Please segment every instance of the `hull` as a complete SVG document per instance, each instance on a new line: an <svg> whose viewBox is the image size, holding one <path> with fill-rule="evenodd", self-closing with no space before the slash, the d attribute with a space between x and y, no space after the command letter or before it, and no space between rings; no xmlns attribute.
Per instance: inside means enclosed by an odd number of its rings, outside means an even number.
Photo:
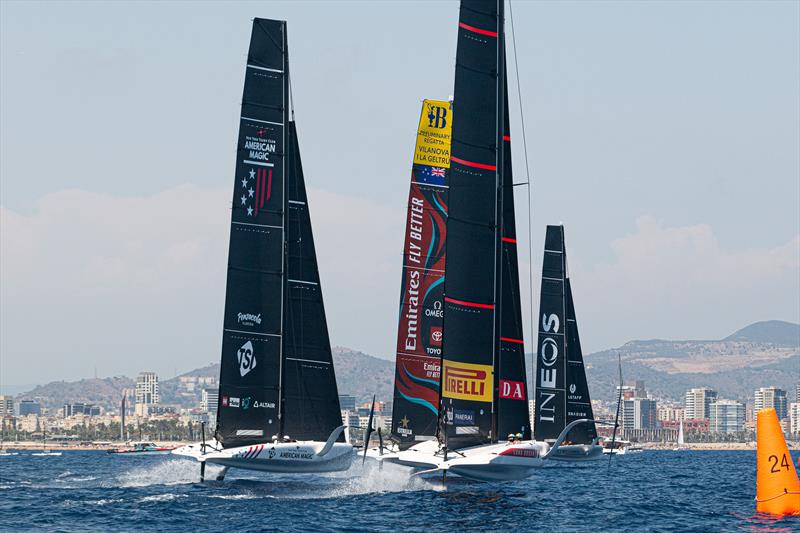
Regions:
<svg viewBox="0 0 800 533"><path fill-rule="evenodd" d="M216 442L212 441L205 446L206 453L201 453L201 444L194 444L173 450L172 454L193 458L199 461L228 467L276 473L318 473L342 471L349 468L354 457L353 449L350 444L335 442L325 454L319 455L327 443L315 441L285 442L280 443L272 442L224 449L220 448Z"/></svg>
<svg viewBox="0 0 800 533"><path fill-rule="evenodd" d="M566 462L581 462L594 461L602 459L604 455L604 450L602 446L596 445L562 445L548 455L547 459Z"/></svg>
<svg viewBox="0 0 800 533"><path fill-rule="evenodd" d="M626 454L626 448L617 448L612 451L610 448L603 448L603 454L624 455Z"/></svg>
<svg viewBox="0 0 800 533"><path fill-rule="evenodd" d="M547 443L535 441L524 441L516 443L504 443L476 446L448 452L446 461L436 442L426 442L399 453L396 463L411 467L427 469L431 471L447 471L463 477L479 481L507 481L525 479L534 473L539 468L545 466L545 457L549 449Z"/></svg>

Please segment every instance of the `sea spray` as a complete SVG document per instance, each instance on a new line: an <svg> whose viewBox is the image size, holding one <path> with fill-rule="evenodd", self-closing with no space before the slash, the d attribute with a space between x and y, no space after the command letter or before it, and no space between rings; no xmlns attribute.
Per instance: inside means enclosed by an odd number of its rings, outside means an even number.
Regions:
<svg viewBox="0 0 800 533"><path fill-rule="evenodd" d="M342 482L331 486L321 493L319 497L340 497L373 493L385 493L411 491L440 490L437 486L430 483L420 477L414 476L412 469L389 463L380 464L371 460L362 465L360 461L355 461L348 471L326 475L330 479L342 479Z"/></svg>
<svg viewBox="0 0 800 533"><path fill-rule="evenodd" d="M109 485L122 488L141 487L152 485L173 485L199 483L200 479L200 466L197 462L180 459L170 459L165 461L143 467L128 469L111 481ZM214 479L222 467L207 465L206 474L206 479Z"/></svg>

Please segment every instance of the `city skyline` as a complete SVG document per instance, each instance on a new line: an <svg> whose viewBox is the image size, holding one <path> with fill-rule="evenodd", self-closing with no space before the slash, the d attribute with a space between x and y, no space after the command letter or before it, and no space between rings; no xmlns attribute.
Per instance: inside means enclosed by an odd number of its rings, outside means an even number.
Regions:
<svg viewBox="0 0 800 533"><path fill-rule="evenodd" d="M0 92L0 387L92 375L133 374L142 364L164 375L219 359L231 184L246 45L253 15L289 20L293 87L331 340L388 359L394 356L403 220L416 124L421 98L446 98L452 91L456 11L454 3L425 3L426 24L420 24L419 4L381 4L381 11L361 3L316 4L315 17L293 3L195 5L188 21L182 4L1 3ZM520 187L517 204L525 324L536 310L544 224L564 221L570 244L570 271L585 351L592 352L638 338L720 338L753 321L775 319L800 322L800 191L798 49L798 4L654 3L646 7L623 2L581 6L555 3L515 3L516 42L533 182L533 234L528 240L526 193ZM516 89L511 87L512 147L516 180L526 180ZM360 33L341 32L326 22L341 16L362 28ZM120 18L130 23L114 28L103 21ZM526 351L532 352L530 333L525 332ZM374 25L389 16L396 24Z"/></svg>

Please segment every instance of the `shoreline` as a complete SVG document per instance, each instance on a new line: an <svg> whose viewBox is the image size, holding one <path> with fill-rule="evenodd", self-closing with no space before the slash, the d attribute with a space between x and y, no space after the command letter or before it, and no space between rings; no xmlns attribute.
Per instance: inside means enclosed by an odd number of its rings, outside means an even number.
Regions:
<svg viewBox="0 0 800 533"><path fill-rule="evenodd" d="M130 447L130 444L121 442L100 444L56 443L48 442L44 448L40 441L8 441L3 443L2 450L7 451L40 451L44 449L56 451L95 451L102 452ZM755 442L738 443L733 441L724 443L688 443L684 445L687 451L756 451L756 446ZM636 443L645 450L670 451L675 447L675 443ZM159 446L168 447L178 447L191 443L187 441L153 441ZM787 443L790 450L800 450L800 443Z"/></svg>
<svg viewBox="0 0 800 533"><path fill-rule="evenodd" d="M98 451L102 452L124 448L128 448L132 446L129 442L117 442L97 444L68 443L54 442L48 441L44 447L41 441L5 441L2 446L2 451L40 451L44 450L59 451ZM189 444L188 442L180 441L148 441L164 447L177 447Z"/></svg>

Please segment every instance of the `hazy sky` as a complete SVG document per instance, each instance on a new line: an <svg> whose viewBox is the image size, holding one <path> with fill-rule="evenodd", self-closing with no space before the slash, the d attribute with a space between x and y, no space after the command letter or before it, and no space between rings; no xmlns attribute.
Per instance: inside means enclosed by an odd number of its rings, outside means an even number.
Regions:
<svg viewBox="0 0 800 533"><path fill-rule="evenodd" d="M452 93L458 6L457 2L130 2L2 2L0 11L0 387L100 375L154 370L166 377L219 359L231 190L242 85L252 17L288 19L293 94L332 342L384 357L393 357L406 199L420 99L446 98ZM533 300L536 304L545 224L563 221L582 341L588 353L636 338L721 338L756 319L800 320L800 4L796 2L513 2L513 8L533 189ZM523 286L528 294L527 204L523 188L517 188ZM512 86L512 134L516 177L525 180L516 86Z"/></svg>

